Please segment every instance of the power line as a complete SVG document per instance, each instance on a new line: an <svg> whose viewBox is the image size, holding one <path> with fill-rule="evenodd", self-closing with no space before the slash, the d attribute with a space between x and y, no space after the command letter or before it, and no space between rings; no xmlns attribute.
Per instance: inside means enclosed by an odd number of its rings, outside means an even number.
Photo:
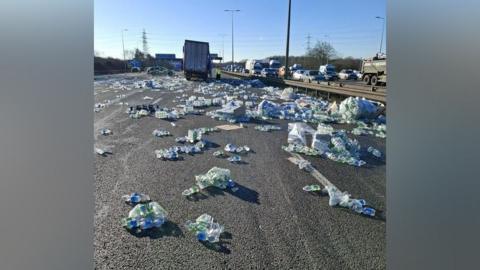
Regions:
<svg viewBox="0 0 480 270"><path fill-rule="evenodd" d="M312 38L310 34L311 33L309 33L306 38L307 38L307 49L306 47L307 51L310 51L311 48L310 44L311 46L311 38Z"/></svg>
<svg viewBox="0 0 480 270"><path fill-rule="evenodd" d="M149 54L149 50L147 36L147 34L144 28L142 34L143 49L143 53L147 55Z"/></svg>

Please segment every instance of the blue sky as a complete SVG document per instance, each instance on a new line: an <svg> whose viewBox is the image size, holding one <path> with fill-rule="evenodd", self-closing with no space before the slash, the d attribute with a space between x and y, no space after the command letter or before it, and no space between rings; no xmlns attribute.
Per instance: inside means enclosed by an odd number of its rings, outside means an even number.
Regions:
<svg viewBox="0 0 480 270"><path fill-rule="evenodd" d="M150 54L161 53L175 53L178 57L182 57L182 47L185 39L209 41L211 53L221 53L224 45L225 60L231 60L231 15L223 9L241 9L234 16L235 60L254 58L262 58L274 55L284 55L286 43L286 27L288 8L288 0L135 0L94 0L94 42L95 50L105 56L122 58L122 42L121 29L129 29L125 34L125 50L132 50L137 47L142 48L142 29L146 29ZM307 45L307 37L310 33L312 46L317 40L330 42L341 56L368 57L373 55L379 50L382 27L382 20L375 19L376 16L386 17L386 0L353 1L349 0L336 1L318 0L292 0L290 44L290 55L303 55ZM382 50L385 51L385 33Z"/></svg>

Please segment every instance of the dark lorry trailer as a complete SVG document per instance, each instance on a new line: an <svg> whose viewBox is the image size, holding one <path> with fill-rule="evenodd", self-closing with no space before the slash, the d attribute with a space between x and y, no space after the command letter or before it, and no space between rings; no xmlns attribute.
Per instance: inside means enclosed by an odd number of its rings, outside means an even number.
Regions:
<svg viewBox="0 0 480 270"><path fill-rule="evenodd" d="M211 62L209 48L209 43L205 42L189 40L185 40L183 50L184 56L183 63L184 73L187 80L189 80L193 77L199 78L205 80L208 78L211 71Z"/></svg>

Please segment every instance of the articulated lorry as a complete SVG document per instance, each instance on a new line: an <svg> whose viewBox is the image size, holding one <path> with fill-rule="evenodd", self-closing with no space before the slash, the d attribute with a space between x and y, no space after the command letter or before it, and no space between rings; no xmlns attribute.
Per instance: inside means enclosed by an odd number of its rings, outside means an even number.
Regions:
<svg viewBox="0 0 480 270"><path fill-rule="evenodd" d="M362 65L361 71L362 75L362 79L367 85L371 85L376 86L381 84L386 86L387 80L386 57L387 56L378 54L375 57L368 59L363 60Z"/></svg>
<svg viewBox="0 0 480 270"><path fill-rule="evenodd" d="M184 72L186 79L189 80L193 77L199 78L205 80L207 80L211 71L211 61L209 49L209 43L205 42L189 40L185 40L184 46L183 48L184 58L183 60Z"/></svg>

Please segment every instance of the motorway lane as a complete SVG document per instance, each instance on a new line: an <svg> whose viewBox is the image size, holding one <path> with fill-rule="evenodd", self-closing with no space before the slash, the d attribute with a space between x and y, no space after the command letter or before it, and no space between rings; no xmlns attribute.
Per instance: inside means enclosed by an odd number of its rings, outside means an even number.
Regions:
<svg viewBox="0 0 480 270"><path fill-rule="evenodd" d="M113 146L113 155L105 157L96 156L95 185L96 194L95 211L95 263L97 269L328 269L384 269L386 262L386 221L357 215L348 210L328 206L328 197L308 194L301 190L304 185L317 182L314 178L286 160L290 156L279 147L287 142L287 121L275 119L269 122L282 125L283 130L266 133L255 130L253 124L246 124L247 128L208 134L206 138L219 146L201 154L186 157L181 161L163 161L155 158L154 150L175 145L174 138L185 135L189 128L208 127L227 123L214 120L206 116L188 116L177 121L177 127L172 127L169 122L151 117L131 120L125 112L126 107L112 104L103 111L95 114L95 128L107 127L113 130L113 136L96 136L96 145ZM355 197L364 198L377 208L385 210L385 162L372 159L365 159L369 164L361 169L316 157L307 157L318 170L340 189L349 191ZM120 226L120 219L128 214L130 207L122 202L121 195L135 191L147 193L169 211L168 222L161 230L145 235L132 235ZM230 169L234 180L240 185L240 191L234 192L211 189L195 202L182 197L181 192L194 183L194 175L206 173L213 165ZM183 224L188 219L194 219L203 213L210 214L227 229L219 246L204 245L196 240L195 236L184 229ZM223 147L227 143L250 146L255 152L242 157L246 164L231 164L226 160L214 158L212 152ZM125 99L129 104L144 103L143 96L148 95L156 100L160 98L159 104L166 107L174 106L172 99L180 94L167 91L154 92L146 90L131 95ZM363 136L358 138L361 144L371 145L385 152L385 139ZM163 138L154 138L151 134L154 129L159 127L169 130L174 136ZM120 92L109 91L95 96L97 102L107 98L115 98ZM195 88L199 84L195 82L185 89ZM352 128L347 125L334 125L340 128Z"/></svg>

